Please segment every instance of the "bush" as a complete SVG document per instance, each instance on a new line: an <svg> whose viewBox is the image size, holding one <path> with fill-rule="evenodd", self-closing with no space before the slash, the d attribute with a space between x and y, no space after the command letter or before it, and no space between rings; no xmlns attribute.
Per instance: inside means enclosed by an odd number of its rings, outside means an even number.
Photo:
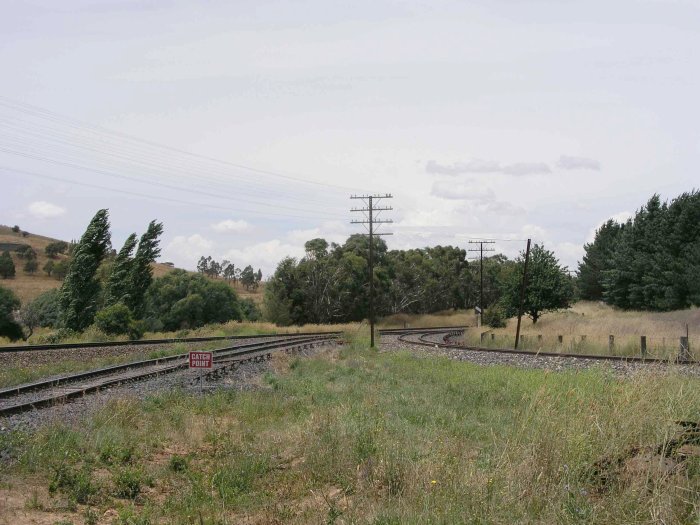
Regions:
<svg viewBox="0 0 700 525"><path fill-rule="evenodd" d="M20 306L20 301L14 293L9 289L0 287L0 337L6 337L12 341L21 339L24 335L21 326L14 320L14 313Z"/></svg>
<svg viewBox="0 0 700 525"><path fill-rule="evenodd" d="M260 309L257 305L253 300L249 298L244 298L240 304L242 313L245 319L249 321L260 321L262 318L262 313Z"/></svg>
<svg viewBox="0 0 700 525"><path fill-rule="evenodd" d="M65 259L58 262L53 265L53 276L59 280L63 280L67 274L70 264L70 260Z"/></svg>
<svg viewBox="0 0 700 525"><path fill-rule="evenodd" d="M72 330L65 328L61 328L51 333L41 336L36 337L36 344L57 344L62 342L67 339L74 337L78 334Z"/></svg>
<svg viewBox="0 0 700 525"><path fill-rule="evenodd" d="M141 491L142 485L144 482L144 476L140 470L133 468L126 468L118 470L113 476L113 479L115 487L115 496L119 498L130 499L135 499Z"/></svg>
<svg viewBox="0 0 700 525"><path fill-rule="evenodd" d="M21 229L20 228L18 225L14 225L12 228L12 231L15 233L19 233Z"/></svg>
<svg viewBox="0 0 700 525"><path fill-rule="evenodd" d="M98 488L91 479L91 474L88 468L85 467L79 470L71 468L62 463L59 467L55 468L53 478L49 485L49 493L53 494L60 490L76 502L82 504L90 503L98 492Z"/></svg>
<svg viewBox="0 0 700 525"><path fill-rule="evenodd" d="M137 340L142 338L146 331L147 326L145 321L141 320L132 320L129 326L127 334L130 340Z"/></svg>
<svg viewBox="0 0 700 525"><path fill-rule="evenodd" d="M95 316L95 325L104 333L110 335L115 335L128 334L133 321L132 313L127 306L121 303L107 307L99 311Z"/></svg>
<svg viewBox="0 0 700 525"><path fill-rule="evenodd" d="M9 251L4 251L2 255L0 255L0 275L3 279L12 278L15 276L15 266L10 254Z"/></svg>
<svg viewBox="0 0 700 525"><path fill-rule="evenodd" d="M210 280L200 274L191 274L183 270L176 270L162 277L155 279L147 293L146 302L146 318L153 319L159 319L165 330L172 331L185 328L195 328L212 323L222 323L232 320L243 320L243 315L239 299L234 290L227 284L223 282Z"/></svg>
<svg viewBox="0 0 700 525"><path fill-rule="evenodd" d="M68 244L64 241L53 242L48 244L45 248L45 253L48 257L52 258L56 258L58 254L64 254L68 249Z"/></svg>
<svg viewBox="0 0 700 525"><path fill-rule="evenodd" d="M492 328L502 328L506 326L506 322L507 318L502 308L498 305L494 305L487 309L486 309L483 315L483 323L488 326Z"/></svg>
<svg viewBox="0 0 700 525"><path fill-rule="evenodd" d="M38 269L38 264L37 260L34 258L32 259L28 259L25 264L23 268L24 273L34 274Z"/></svg>

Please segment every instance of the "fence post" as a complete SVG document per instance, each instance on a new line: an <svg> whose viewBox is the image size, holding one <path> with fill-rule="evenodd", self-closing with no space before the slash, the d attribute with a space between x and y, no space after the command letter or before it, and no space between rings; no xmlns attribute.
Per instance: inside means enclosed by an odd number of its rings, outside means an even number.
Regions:
<svg viewBox="0 0 700 525"><path fill-rule="evenodd" d="M609 352L612 353L614 352L615 343L614 342L614 335L609 335Z"/></svg>
<svg viewBox="0 0 700 525"><path fill-rule="evenodd" d="M559 345L563 345L563 335L559 335L558 334L557 339Z"/></svg>
<svg viewBox="0 0 700 525"><path fill-rule="evenodd" d="M581 335L581 342L585 342L586 340L586 335Z"/></svg>
<svg viewBox="0 0 700 525"><path fill-rule="evenodd" d="M679 360L683 361L690 360L689 343L687 336L682 336L680 337Z"/></svg>
<svg viewBox="0 0 700 525"><path fill-rule="evenodd" d="M486 332L482 332L480 335L480 340L481 344L483 344L486 338Z"/></svg>
<svg viewBox="0 0 700 525"><path fill-rule="evenodd" d="M538 334L537 338L538 342L538 344L540 344L541 345L543 340L543 336L542 334Z"/></svg>
<svg viewBox="0 0 700 525"><path fill-rule="evenodd" d="M646 336L641 336L640 339L640 344L641 356L643 359L646 358L647 346L647 341Z"/></svg>
<svg viewBox="0 0 700 525"><path fill-rule="evenodd" d="M493 333L489 334L491 335L491 341L495 341L495 334Z"/></svg>

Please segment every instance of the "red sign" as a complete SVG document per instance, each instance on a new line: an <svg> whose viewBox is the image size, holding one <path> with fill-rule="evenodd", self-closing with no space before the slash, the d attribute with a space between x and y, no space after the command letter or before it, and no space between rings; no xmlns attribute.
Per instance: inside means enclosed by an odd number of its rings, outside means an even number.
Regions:
<svg viewBox="0 0 700 525"><path fill-rule="evenodd" d="M212 368L213 358L212 352L202 352L191 351L189 354L189 368Z"/></svg>

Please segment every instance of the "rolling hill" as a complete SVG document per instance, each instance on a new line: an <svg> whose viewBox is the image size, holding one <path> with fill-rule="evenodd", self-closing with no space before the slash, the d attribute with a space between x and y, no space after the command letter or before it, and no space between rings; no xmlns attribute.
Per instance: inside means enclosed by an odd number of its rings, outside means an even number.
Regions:
<svg viewBox="0 0 700 525"><path fill-rule="evenodd" d="M59 287L62 281L53 277L48 276L42 269L49 259L45 253L45 249L48 244L61 240L27 232L14 232L10 226L0 225L0 252L10 248L11 256L15 264L16 274L14 278L8 279L0 279L0 285L13 290L23 303L30 301L43 292ZM29 245L36 251L39 268L37 272L33 274L25 273L23 267L25 262L11 249L22 244ZM253 299L257 303L261 303L263 286L254 291L248 291L237 283L232 285L240 297ZM153 265L154 277L160 277L174 270L173 265L158 262ZM64 255L58 255L59 259L67 257Z"/></svg>

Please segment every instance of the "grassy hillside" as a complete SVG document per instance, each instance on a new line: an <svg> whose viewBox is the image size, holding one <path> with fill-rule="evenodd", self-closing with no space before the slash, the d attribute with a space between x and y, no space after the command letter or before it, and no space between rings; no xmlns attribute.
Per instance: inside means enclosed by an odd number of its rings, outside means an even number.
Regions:
<svg viewBox="0 0 700 525"><path fill-rule="evenodd" d="M697 523L700 516L700 461L693 448L664 456L658 450L672 450L677 420L699 421L700 393L697 379L673 375L642 374L623 380L601 370L563 373L480 366L438 358L417 358L406 354L376 353L359 344L313 359L274 358L273 369L251 389L223 391L204 396L172 391L144 400L116 400L87 420L71 424L56 422L34 435L0 434L0 451L17 461L0 469L0 498L8 524L36 519L82 523L92 516L108 516L113 523L237 523L268 524L349 523L383 525L438 523Z"/></svg>
<svg viewBox="0 0 700 525"><path fill-rule="evenodd" d="M48 244L61 240L30 233L25 238L21 232L17 233L13 232L9 226L0 225L0 244L7 243L29 244L36 252L38 257L39 269L35 274L28 274L23 271L25 261L19 258L15 253L11 252L16 270L16 275L14 279L0 279L0 285L8 288L14 291L23 303L30 301L38 295L46 291L56 288L61 285L61 281L53 277L49 277L42 269L49 259L45 254L45 249ZM262 303L263 291L263 285L253 291L247 291L243 286L231 284L240 296L252 299L258 303ZM173 271L174 267L161 263L153 263L154 277L159 277Z"/></svg>

